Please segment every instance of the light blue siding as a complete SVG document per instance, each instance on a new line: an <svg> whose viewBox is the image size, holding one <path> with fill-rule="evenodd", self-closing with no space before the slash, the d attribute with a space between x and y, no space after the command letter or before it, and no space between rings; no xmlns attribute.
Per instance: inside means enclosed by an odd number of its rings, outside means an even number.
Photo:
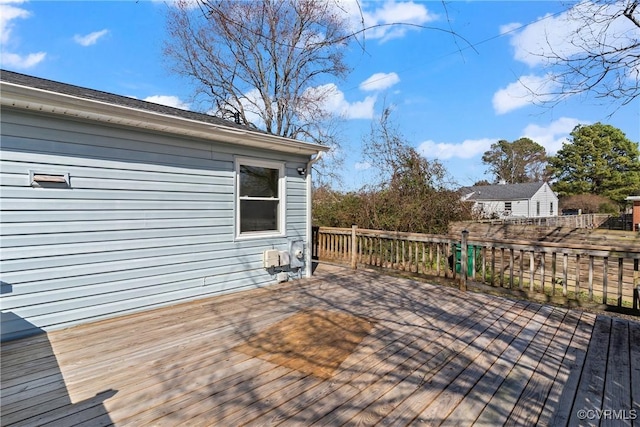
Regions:
<svg viewBox="0 0 640 427"><path fill-rule="evenodd" d="M306 181L296 170L305 166L306 157L188 139L7 109L2 112L0 175L1 192L0 209L2 304L2 340L12 339L41 330L51 330L155 307L275 283L275 278L262 268L262 252L271 248L286 250L292 240L306 240ZM286 179L286 237L235 240L234 159L236 155L284 162ZM70 174L70 188L32 188L29 179L29 172L52 174Z"/></svg>

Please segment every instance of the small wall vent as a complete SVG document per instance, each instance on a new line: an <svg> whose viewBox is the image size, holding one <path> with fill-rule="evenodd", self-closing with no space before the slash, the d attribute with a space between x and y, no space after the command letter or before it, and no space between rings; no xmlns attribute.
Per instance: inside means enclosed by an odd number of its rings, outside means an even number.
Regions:
<svg viewBox="0 0 640 427"><path fill-rule="evenodd" d="M51 188L70 188L70 180L69 173L52 172L36 171L29 171L29 182L32 187Z"/></svg>

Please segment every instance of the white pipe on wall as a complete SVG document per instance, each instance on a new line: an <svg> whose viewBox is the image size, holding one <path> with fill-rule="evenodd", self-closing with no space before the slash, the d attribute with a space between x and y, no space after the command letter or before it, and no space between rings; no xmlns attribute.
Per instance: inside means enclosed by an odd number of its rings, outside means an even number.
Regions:
<svg viewBox="0 0 640 427"><path fill-rule="evenodd" d="M305 264L306 268L305 277L311 277L312 273L312 247L313 243L312 228L312 168L313 164L320 160L325 152L319 151L314 158L313 158L307 163L306 170L306 208L307 236L306 235L307 248L305 258Z"/></svg>

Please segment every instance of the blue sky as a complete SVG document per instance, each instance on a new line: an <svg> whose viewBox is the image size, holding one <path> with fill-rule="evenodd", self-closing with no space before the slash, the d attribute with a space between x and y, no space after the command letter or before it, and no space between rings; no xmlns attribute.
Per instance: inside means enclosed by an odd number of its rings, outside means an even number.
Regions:
<svg viewBox="0 0 640 427"><path fill-rule="evenodd" d="M390 0L362 3L365 21L370 24L402 22L453 30L466 40L441 31L408 27L384 27L366 34L365 52L354 44L349 50L348 61L353 70L345 80L325 82L336 86L327 107L342 114L342 145L336 156L344 160L342 189L354 189L370 181L375 174L361 156L361 140L384 103L394 109L393 119L409 143L429 159L440 159L458 185L469 185L480 179L491 179L481 161L482 153L499 139L513 140L526 136L541 144L553 155L576 125L603 122L618 127L633 141L640 142L640 99L616 110L610 102L583 95L571 97L552 108L536 105L517 82L537 85L549 70L532 53L546 37L561 47L567 30L562 21L568 3L553 1L458 1L448 2L446 11L441 2L403 2ZM165 18L170 2L152 1L0 1L0 35L2 68L40 77L188 109L198 110L191 102L192 88L188 82L171 75L161 49L165 38ZM353 10L354 1L344 0L346 10Z"/></svg>

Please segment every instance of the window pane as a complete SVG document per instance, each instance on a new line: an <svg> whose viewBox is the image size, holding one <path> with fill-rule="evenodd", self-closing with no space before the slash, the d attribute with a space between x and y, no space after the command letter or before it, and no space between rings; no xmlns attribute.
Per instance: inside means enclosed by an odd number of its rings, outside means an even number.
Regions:
<svg viewBox="0 0 640 427"><path fill-rule="evenodd" d="M279 200L240 200L240 232L263 231L278 231L278 210Z"/></svg>
<svg viewBox="0 0 640 427"><path fill-rule="evenodd" d="M278 188L279 170L275 169L260 167L241 165L240 168L240 196L259 197L269 197L278 198Z"/></svg>

